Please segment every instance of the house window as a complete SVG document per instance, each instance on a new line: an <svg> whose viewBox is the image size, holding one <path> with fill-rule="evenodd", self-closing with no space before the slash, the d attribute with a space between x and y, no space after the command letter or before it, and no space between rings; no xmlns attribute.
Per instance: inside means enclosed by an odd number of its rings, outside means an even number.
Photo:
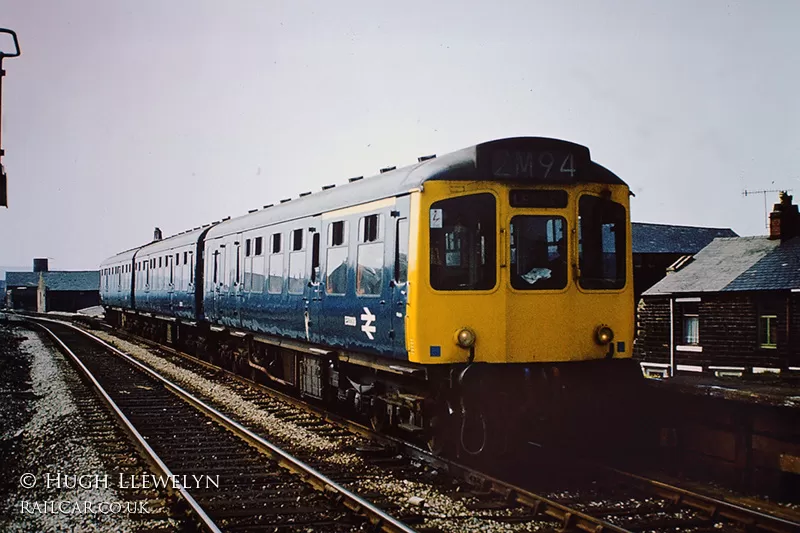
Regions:
<svg viewBox="0 0 800 533"><path fill-rule="evenodd" d="M688 303L684 304L681 304L682 318L682 340L684 344L694 346L699 345L699 322L698 305L695 303Z"/></svg>
<svg viewBox="0 0 800 533"><path fill-rule="evenodd" d="M761 313L759 317L759 326L758 330L759 340L759 346L762 348L769 348L773 349L777 347L777 315Z"/></svg>

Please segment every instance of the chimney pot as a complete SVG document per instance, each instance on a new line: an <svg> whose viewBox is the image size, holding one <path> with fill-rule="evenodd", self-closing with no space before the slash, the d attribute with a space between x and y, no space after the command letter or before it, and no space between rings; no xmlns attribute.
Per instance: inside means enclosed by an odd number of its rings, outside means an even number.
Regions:
<svg viewBox="0 0 800 533"><path fill-rule="evenodd" d="M769 239L774 240L780 239L783 242L799 235L800 235L800 214L798 211L798 206L792 203L792 196L786 191L782 191L779 195L780 202L774 205L769 217L770 223L770 232Z"/></svg>
<svg viewBox="0 0 800 533"><path fill-rule="evenodd" d="M48 266L48 258L34 258L33 263L33 272L47 272L49 267Z"/></svg>

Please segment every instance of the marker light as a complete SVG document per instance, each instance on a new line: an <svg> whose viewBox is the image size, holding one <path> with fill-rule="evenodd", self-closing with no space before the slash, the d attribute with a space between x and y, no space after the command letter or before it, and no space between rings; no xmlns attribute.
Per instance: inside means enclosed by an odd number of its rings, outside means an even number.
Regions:
<svg viewBox="0 0 800 533"><path fill-rule="evenodd" d="M599 325L595 331L595 341L597 344L604 345L608 344L613 341L614 337L614 333L612 329L605 325Z"/></svg>
<svg viewBox="0 0 800 533"><path fill-rule="evenodd" d="M460 347L465 348L471 348L475 343L476 339L476 335L471 329L467 328L461 328L456 334L456 342Z"/></svg>

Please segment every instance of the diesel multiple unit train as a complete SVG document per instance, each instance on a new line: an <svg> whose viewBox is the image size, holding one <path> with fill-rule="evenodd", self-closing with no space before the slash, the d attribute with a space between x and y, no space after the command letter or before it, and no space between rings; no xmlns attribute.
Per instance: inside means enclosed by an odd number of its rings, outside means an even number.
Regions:
<svg viewBox="0 0 800 533"><path fill-rule="evenodd" d="M553 429L568 418L570 431L584 434L620 393L622 380L641 375L631 357L634 325L628 186L613 173L591 160L588 148L562 140L530 137L490 141L439 157L421 157L418 163L347 183L168 237L115 255L101 264L101 297L109 323L177 347L254 378L288 388L305 397L357 410L376 428L415 434L431 447L476 455L504 448L514 432Z"/></svg>

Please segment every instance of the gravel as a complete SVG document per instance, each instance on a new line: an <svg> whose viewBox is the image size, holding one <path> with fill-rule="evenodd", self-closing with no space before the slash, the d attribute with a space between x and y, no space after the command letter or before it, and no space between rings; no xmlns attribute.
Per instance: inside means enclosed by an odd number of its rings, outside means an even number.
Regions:
<svg viewBox="0 0 800 533"><path fill-rule="evenodd" d="M486 511L469 509L469 503L477 500L446 494L429 482L400 479L366 463L357 455L343 451L351 442L359 440L357 436L329 438L267 412L260 406L230 389L227 385L215 382L166 360L140 345L124 340L102 331L92 331L93 334L162 374L188 390L206 398L234 414L238 420L263 432L267 438L278 444L291 443L292 453L312 453L317 460L336 466L345 466L362 476L348 488L360 494L378 495L397 504L402 511L425 517L424 529L456 533L464 531L503 532L553 530L553 522L531 520L520 523L511 523L490 520L490 516L510 516L530 515L530 510L521 508L505 511ZM315 415L294 416L293 420L315 420ZM412 497L423 499L423 506L412 502Z"/></svg>
<svg viewBox="0 0 800 533"><path fill-rule="evenodd" d="M128 510L133 510L133 514L142 513L136 502L113 487L119 474L102 460L103 451L95 448L95 440L87 436L94 434L80 411L69 381L80 383L77 375L68 362L35 332L20 329L7 321L0 319L0 389L4 400L9 396L12 401L0 401L0 459L3 484L0 490L0 530L12 532L43 531L124 531L153 530L163 523L151 521L146 515L129 516ZM45 479L48 474L54 479L58 474L108 477L107 483L87 482L85 488L59 488ZM31 488L24 488L22 479L25 474L35 476L36 484ZM108 502L104 513L99 510L99 504Z"/></svg>

